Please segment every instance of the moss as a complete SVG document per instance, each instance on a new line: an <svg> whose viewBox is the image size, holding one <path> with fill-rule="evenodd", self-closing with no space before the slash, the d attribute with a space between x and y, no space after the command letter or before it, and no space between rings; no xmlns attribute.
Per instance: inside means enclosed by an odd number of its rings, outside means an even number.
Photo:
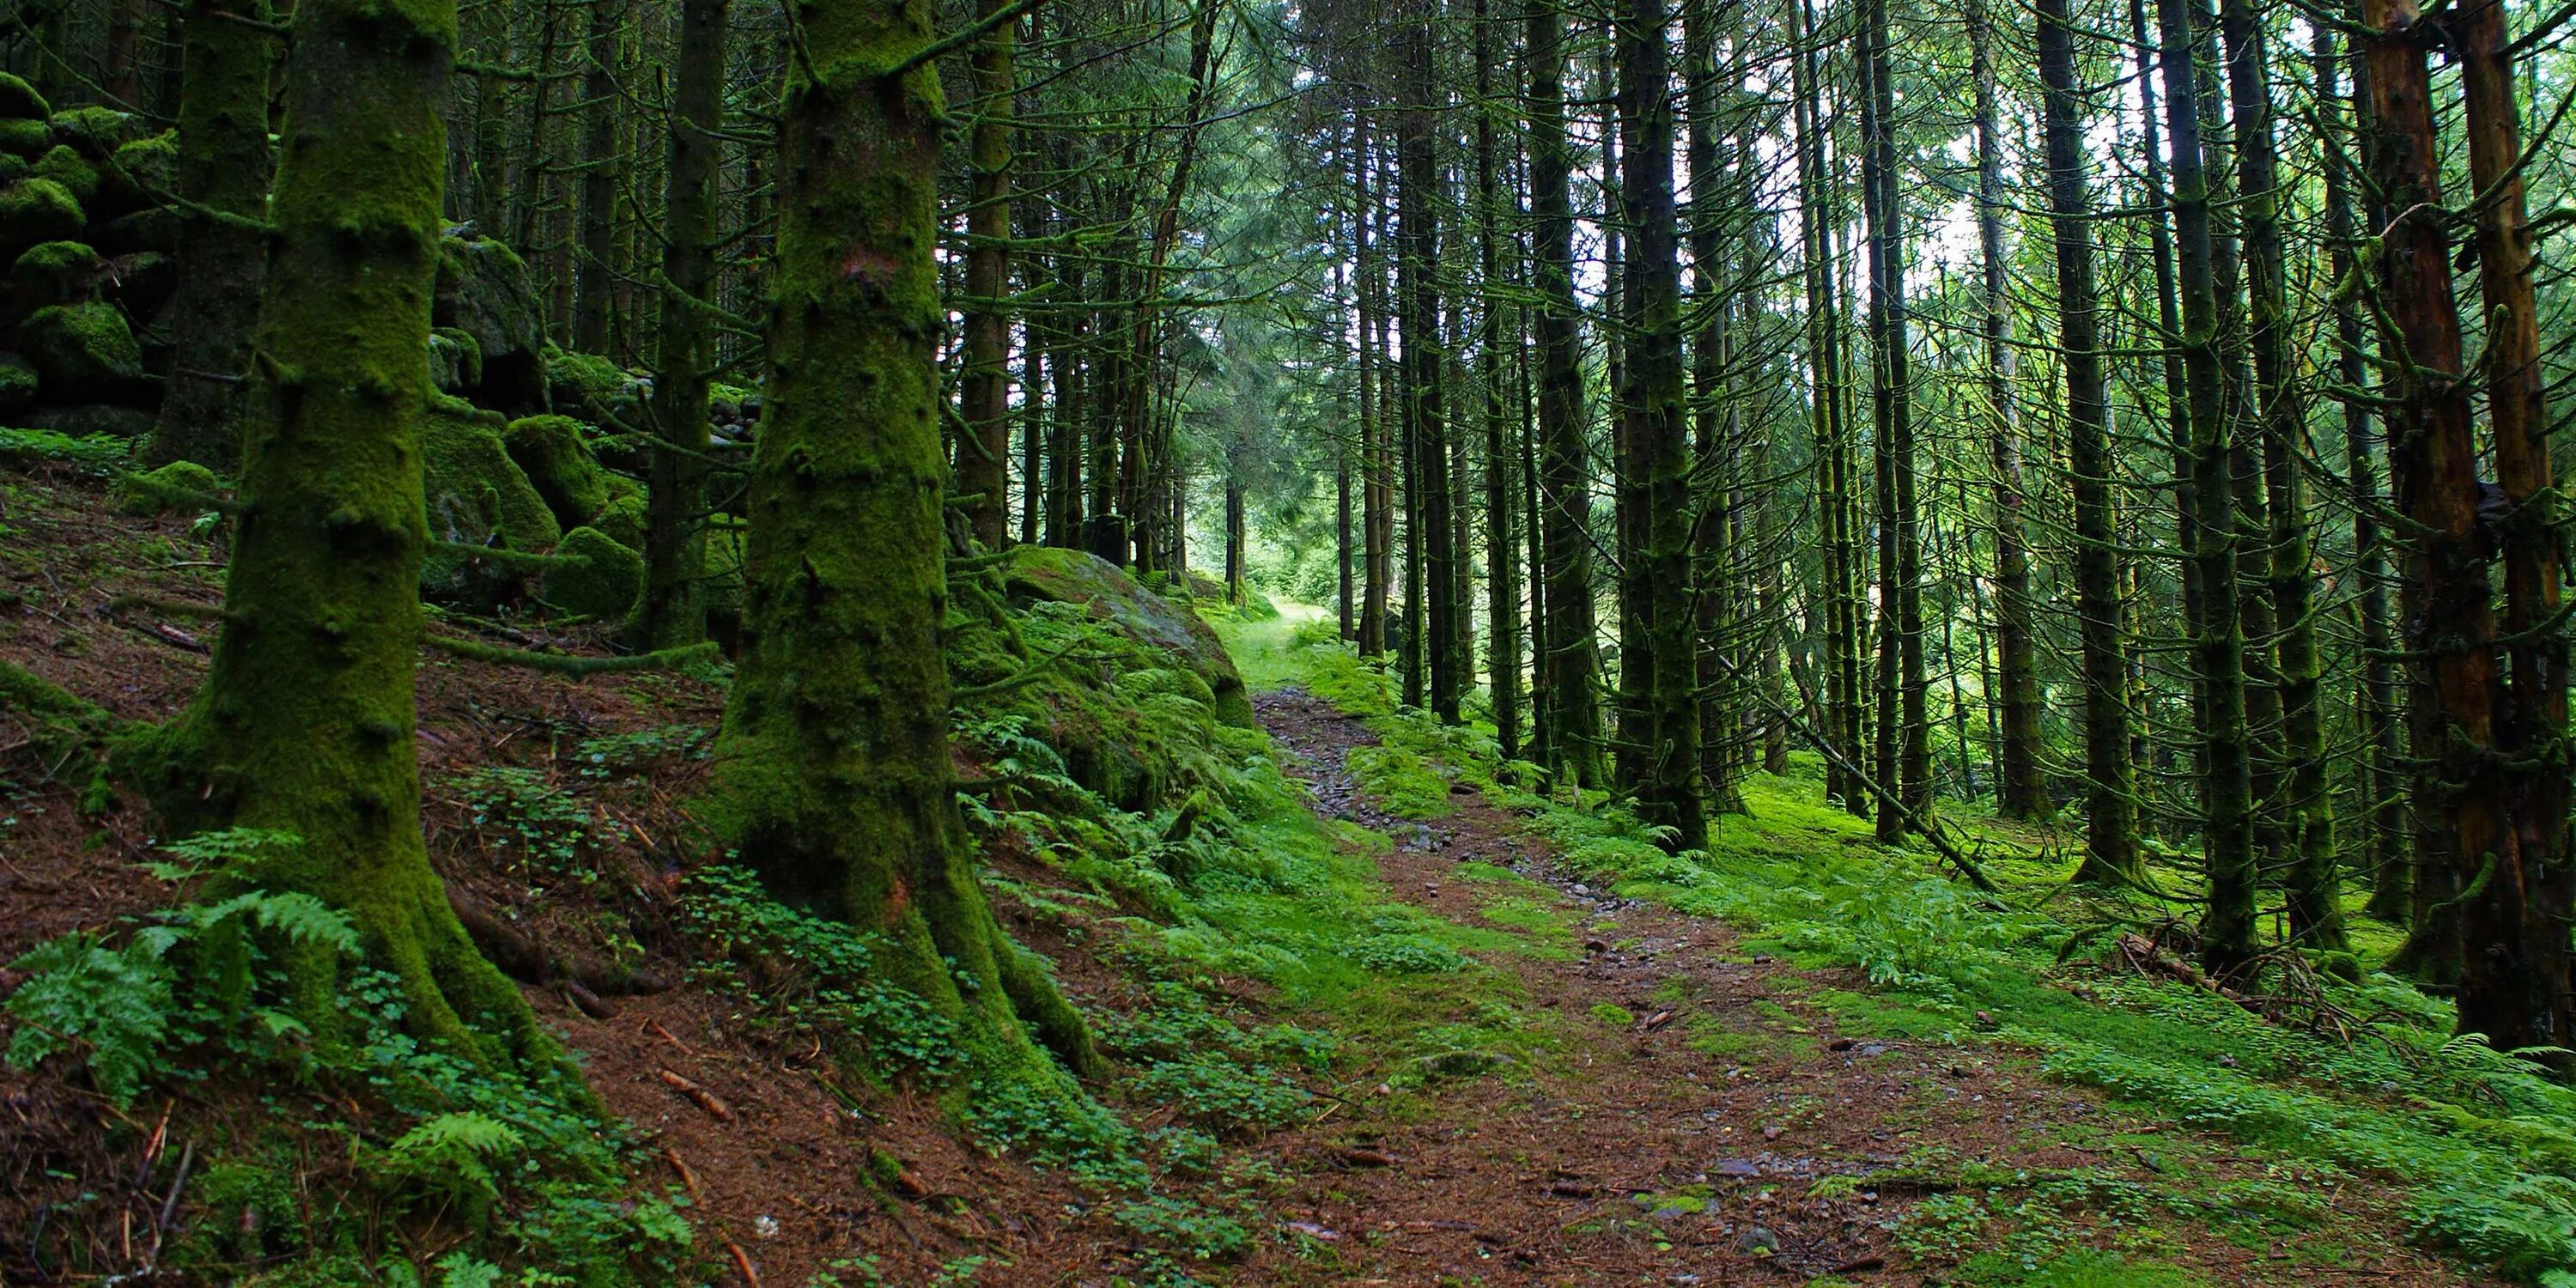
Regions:
<svg viewBox="0 0 2576 1288"><path fill-rule="evenodd" d="M46 397L55 400L110 396L125 392L144 375L140 348L122 312L105 303L87 302L46 307L29 316L21 327L21 344L38 371Z"/></svg>
<svg viewBox="0 0 2576 1288"><path fill-rule="evenodd" d="M56 138L90 160L104 160L132 137L135 118L130 114L102 106L93 105L74 108L55 113L47 120Z"/></svg>
<svg viewBox="0 0 2576 1288"><path fill-rule="evenodd" d="M602 423L617 420L629 425L641 424L641 381L603 356L551 349L545 354L545 369L551 400L559 410Z"/></svg>
<svg viewBox="0 0 2576 1288"><path fill-rule="evenodd" d="M125 215L98 225L87 234L103 254L114 255L143 252L175 254L178 248L180 221L175 212L156 208Z"/></svg>
<svg viewBox="0 0 2576 1288"><path fill-rule="evenodd" d="M591 526L622 545L640 550L644 544L647 507L647 497L638 489L616 496L592 521Z"/></svg>
<svg viewBox="0 0 2576 1288"><path fill-rule="evenodd" d="M179 460L118 483L116 506L121 513L140 516L155 515L174 508L184 508L183 497L190 495L212 496L222 491L222 482L211 469L193 462Z"/></svg>
<svg viewBox="0 0 2576 1288"><path fill-rule="evenodd" d="M0 351L0 416L7 416L24 410L35 402L39 385L37 370L22 357L13 352Z"/></svg>
<svg viewBox="0 0 2576 1288"><path fill-rule="evenodd" d="M151 205L159 194L175 191L179 164L179 146L174 130L121 144L100 168L100 202L91 210L94 218L112 218Z"/></svg>
<svg viewBox="0 0 2576 1288"><path fill-rule="evenodd" d="M42 120L0 120L0 151L25 160L31 160L41 156L54 145L54 134Z"/></svg>
<svg viewBox="0 0 2576 1288"><path fill-rule="evenodd" d="M499 544L514 551L543 551L559 542L562 529L542 498L510 456L501 437L502 421L497 413L482 412L455 398L433 397L421 422L420 444L429 535L434 540L473 545ZM462 561L453 554L433 552L423 566L423 586L452 589L461 585Z"/></svg>
<svg viewBox="0 0 2576 1288"><path fill-rule="evenodd" d="M440 393L461 395L479 385L482 379L482 362L480 348L472 333L456 328L436 328L430 336L429 351L433 386Z"/></svg>
<svg viewBox="0 0 2576 1288"><path fill-rule="evenodd" d="M542 595L549 604L570 613L602 619L621 619L633 605L643 574L643 558L633 550L591 527L575 527L552 552L558 557L579 562L550 568L545 577Z"/></svg>
<svg viewBox="0 0 2576 1288"><path fill-rule="evenodd" d="M76 239L81 235L86 220L81 202L60 183L41 177L29 177L0 190L0 256L12 261L27 249L45 242Z"/></svg>
<svg viewBox="0 0 2576 1288"><path fill-rule="evenodd" d="M586 522L604 510L610 498L609 475L598 465L583 435L581 423L561 414L525 417L510 423L503 435L507 451L564 527L574 527Z"/></svg>
<svg viewBox="0 0 2576 1288"><path fill-rule="evenodd" d="M95 202L100 188L101 179L98 168L68 145L58 145L43 155L32 167L33 176L52 180L59 184L87 209Z"/></svg>
<svg viewBox="0 0 2576 1288"><path fill-rule="evenodd" d="M0 118L44 120L53 114L53 110L43 95L28 82L16 75L0 72Z"/></svg>
<svg viewBox="0 0 2576 1288"><path fill-rule="evenodd" d="M33 246L17 258L11 272L23 300L40 307L71 302L87 295L91 276L101 263L95 251L84 243L73 241L52 241Z"/></svg>
<svg viewBox="0 0 2576 1288"><path fill-rule="evenodd" d="M0 187L4 187L28 176L32 172L29 162L24 158L4 150L0 150Z"/></svg>
<svg viewBox="0 0 2576 1288"><path fill-rule="evenodd" d="M1224 723L1242 728L1258 727L1244 683L1214 630L1186 605L1144 588L1116 567L1083 551L1037 546L1014 547L1004 568L1005 584L1014 603L1050 601L1082 605L1092 618L1189 668L1207 684L1214 713Z"/></svg>

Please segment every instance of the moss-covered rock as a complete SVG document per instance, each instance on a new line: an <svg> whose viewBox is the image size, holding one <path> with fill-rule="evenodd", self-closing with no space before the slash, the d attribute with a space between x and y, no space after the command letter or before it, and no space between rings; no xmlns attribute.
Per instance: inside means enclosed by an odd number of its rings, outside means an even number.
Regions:
<svg viewBox="0 0 2576 1288"><path fill-rule="evenodd" d="M5 151L0 151L0 186L6 186L30 175L31 169L29 162L24 158Z"/></svg>
<svg viewBox="0 0 2576 1288"><path fill-rule="evenodd" d="M462 331L472 337L481 360L480 377L467 395L478 404L520 414L549 411L544 357L544 309L524 262L505 244L495 240L450 238L443 243L433 306L433 325Z"/></svg>
<svg viewBox="0 0 2576 1288"><path fill-rule="evenodd" d="M98 196L101 180L98 168L68 145L58 145L43 155L32 167L33 177L49 179L59 184L81 204L86 214Z"/></svg>
<svg viewBox="0 0 2576 1288"><path fill-rule="evenodd" d="M175 188L178 159L178 146L175 131L165 131L160 134L123 143L100 168L100 198L89 210L93 219L112 219L153 204L158 196Z"/></svg>
<svg viewBox="0 0 2576 1288"><path fill-rule="evenodd" d="M647 496L640 486L633 486L632 490L621 490L589 524L619 543L641 551L644 545L648 508ZM613 475L617 482L632 482Z"/></svg>
<svg viewBox="0 0 2576 1288"><path fill-rule="evenodd" d="M1210 691L1214 714L1224 723L1243 728L1258 727L1243 680L1213 629L1185 605L1143 587L1119 568L1082 551L1037 546L1016 546L1003 566L1005 584L1013 604L1049 601L1082 605L1095 620L1149 648L1158 651L1200 678Z"/></svg>
<svg viewBox="0 0 2576 1288"><path fill-rule="evenodd" d="M131 515L148 516L175 509L190 511L198 507L188 498L192 496L216 496L222 489L221 480L207 467L193 462L177 461L120 482L116 488L116 504L120 512Z"/></svg>
<svg viewBox="0 0 2576 1288"><path fill-rule="evenodd" d="M155 418L152 413L127 406L100 403L47 405L25 414L24 419L29 428L46 430L78 438L105 436L124 439L144 439L153 432Z"/></svg>
<svg viewBox="0 0 2576 1288"><path fill-rule="evenodd" d="M471 546L497 545L517 552L543 552L560 541L561 526L507 451L502 439L503 418L451 397L434 396L424 414L421 434L425 505L431 538ZM424 566L423 588L447 591L463 590L466 557L449 551L432 551Z"/></svg>
<svg viewBox="0 0 2576 1288"><path fill-rule="evenodd" d="M145 378L141 350L122 311L101 302L78 302L45 307L30 315L21 326L21 348L39 372L43 394L49 399L115 401L131 396Z"/></svg>
<svg viewBox="0 0 2576 1288"><path fill-rule="evenodd" d="M0 258L14 262L17 256L40 243L79 239L86 221L84 210L78 199L58 182L33 175L0 189Z"/></svg>
<svg viewBox="0 0 2576 1288"><path fill-rule="evenodd" d="M510 455L564 527L580 526L602 512L610 499L607 473L597 463L584 439L583 424L567 416L551 414L524 418L509 423L503 438Z"/></svg>
<svg viewBox="0 0 2576 1288"><path fill-rule="evenodd" d="M0 73L0 118L44 120L53 114L53 110L43 95L24 79L8 73Z"/></svg>
<svg viewBox="0 0 2576 1288"><path fill-rule="evenodd" d="M10 273L22 308L32 311L53 305L73 303L91 298L101 261L95 251L84 242L56 241L38 244L17 257Z"/></svg>
<svg viewBox="0 0 2576 1288"><path fill-rule="evenodd" d="M16 352L0 351L0 416L12 416L35 404L39 385L39 375L33 366Z"/></svg>
<svg viewBox="0 0 2576 1288"><path fill-rule="evenodd" d="M124 310L130 318L156 319L177 288L176 260L171 256L151 251L113 256L104 262L99 283L102 297ZM148 360L154 337L144 336ZM167 368L155 360L146 364L158 370Z"/></svg>
<svg viewBox="0 0 2576 1288"><path fill-rule="evenodd" d="M47 120L56 139L91 160L104 160L134 137L136 118L130 114L102 106L91 105L69 109L54 114Z"/></svg>
<svg viewBox="0 0 2576 1288"><path fill-rule="evenodd" d="M31 161L42 155L55 145L54 134L43 120L0 119L0 151L19 158L23 161Z"/></svg>
<svg viewBox="0 0 2576 1288"><path fill-rule="evenodd" d="M482 366L479 346L470 332L451 327L433 330L429 343L429 358L433 385L439 393L464 396L481 383Z"/></svg>
<svg viewBox="0 0 2576 1288"><path fill-rule="evenodd" d="M633 426L642 424L642 408L651 388L646 380L623 369L605 357L555 349L546 353L546 372L553 404L558 410L603 424L618 421Z"/></svg>
<svg viewBox="0 0 2576 1288"><path fill-rule="evenodd" d="M642 581L644 563L641 554L596 529L584 526L572 529L552 553L559 559L571 561L548 568L541 593L545 601L566 612L601 618L622 618L632 607Z"/></svg>
<svg viewBox="0 0 2576 1288"><path fill-rule="evenodd" d="M175 254L178 246L179 220L175 212L156 208L136 212L97 225L89 233L91 241L103 254L112 256L131 253L148 252Z"/></svg>

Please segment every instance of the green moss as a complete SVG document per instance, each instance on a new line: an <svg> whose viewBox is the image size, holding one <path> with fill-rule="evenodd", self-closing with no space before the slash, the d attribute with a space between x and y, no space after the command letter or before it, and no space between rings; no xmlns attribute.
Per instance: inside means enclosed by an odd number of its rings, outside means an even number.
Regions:
<svg viewBox="0 0 2576 1288"><path fill-rule="evenodd" d="M212 470L194 462L180 461L167 464L119 484L117 490L117 507L121 513L146 517L174 509L190 508L185 498L190 495L213 496L222 491L222 483Z"/></svg>
<svg viewBox="0 0 2576 1288"><path fill-rule="evenodd" d="M28 176L32 172L27 159L4 150L0 150L0 187L4 187Z"/></svg>
<svg viewBox="0 0 2576 1288"><path fill-rule="evenodd" d="M24 410L35 402L39 385L39 377L35 368L16 352L0 351L0 416L10 415Z"/></svg>
<svg viewBox="0 0 2576 1288"><path fill-rule="evenodd" d="M44 120L52 115L52 108L43 95L28 82L16 75L0 72L0 118Z"/></svg>
<svg viewBox="0 0 2576 1288"><path fill-rule="evenodd" d="M590 525L620 544L639 550L644 546L647 512L647 497L641 488L621 492L592 520Z"/></svg>
<svg viewBox="0 0 2576 1288"><path fill-rule="evenodd" d="M1634 1026L1637 1018L1633 1012L1622 1006L1606 1002L1593 1005L1588 1012L1595 1021L1606 1027L1624 1029Z"/></svg>
<svg viewBox="0 0 2576 1288"><path fill-rule="evenodd" d="M500 433L505 423L497 413L482 412L455 398L433 397L423 418L420 437L426 511L432 539L474 545L498 543L514 551L544 551L561 540L562 529L543 499L509 455ZM457 585L463 561L452 553L432 552L423 568L423 586L449 589Z"/></svg>
<svg viewBox="0 0 2576 1288"><path fill-rule="evenodd" d="M556 349L547 351L544 361L549 393L557 410L601 422L614 418L631 425L641 422L636 378L605 357Z"/></svg>
<svg viewBox="0 0 2576 1288"><path fill-rule="evenodd" d="M43 177L29 177L0 190L0 256L12 261L26 250L41 243L75 239L81 235L86 219L81 202L61 184Z"/></svg>
<svg viewBox="0 0 2576 1288"><path fill-rule="evenodd" d="M65 144L74 148L83 156L93 160L105 159L131 138L135 118L129 114L102 106L93 105L74 108L55 113L47 120L55 136Z"/></svg>
<svg viewBox="0 0 2576 1288"><path fill-rule="evenodd" d="M23 298L40 305L65 304L87 295L91 275L100 265L99 257L91 247L78 241L55 241L38 244L19 256L10 273Z"/></svg>
<svg viewBox="0 0 2576 1288"><path fill-rule="evenodd" d="M24 351L38 371L46 397L59 401L121 395L144 376L141 351L122 312L106 303L86 302L46 307L29 316L20 329Z"/></svg>
<svg viewBox="0 0 2576 1288"><path fill-rule="evenodd" d="M102 202L92 213L95 218L113 217L152 204L158 194L174 191L178 180L179 148L175 130L121 144L100 167Z"/></svg>
<svg viewBox="0 0 2576 1288"><path fill-rule="evenodd" d="M43 120L6 119L0 121L0 151L27 161L41 156L54 145L54 134Z"/></svg>
<svg viewBox="0 0 2576 1288"><path fill-rule="evenodd" d="M429 352L434 388L440 393L460 394L481 384L482 364L480 347L472 333L451 327L432 330Z"/></svg>
<svg viewBox="0 0 2576 1288"><path fill-rule="evenodd" d="M553 552L556 556L581 562L549 569L544 577L543 598L561 610L584 616L607 619L622 618L632 606L644 572L642 556L591 527L576 527L566 534Z"/></svg>
<svg viewBox="0 0 2576 1288"><path fill-rule="evenodd" d="M1080 605L1096 620L1145 646L1163 652L1199 676L1208 687L1212 709L1221 722L1245 729L1257 727L1243 680L1215 631L1185 604L1145 589L1121 570L1083 551L1037 546L1014 547L1003 570L1005 585L1014 604L1048 601Z"/></svg>
<svg viewBox="0 0 2576 1288"><path fill-rule="evenodd" d="M32 172L36 177L49 179L59 184L87 209L96 199L100 188L101 178L97 167L68 145L60 145L50 150L34 163Z"/></svg>
<svg viewBox="0 0 2576 1288"><path fill-rule="evenodd" d="M610 497L607 472L599 466L584 438L582 423L564 415L544 415L518 419L507 426L503 436L507 451L562 525L570 528L585 523L605 509Z"/></svg>

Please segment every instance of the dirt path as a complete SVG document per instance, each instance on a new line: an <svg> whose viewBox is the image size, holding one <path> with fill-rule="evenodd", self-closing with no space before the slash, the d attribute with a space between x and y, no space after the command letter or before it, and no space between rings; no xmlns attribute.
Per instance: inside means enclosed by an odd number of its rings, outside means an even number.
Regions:
<svg viewBox="0 0 2576 1288"><path fill-rule="evenodd" d="M1377 741L1367 728L1305 693L1288 689L1257 700L1291 774L1311 784L1318 809L1400 838L1378 862L1397 896L1461 924L1483 921L1497 882L1460 880L1458 866L1473 860L1508 868L1544 888L1576 924L1582 950L1565 960L1493 953L1489 964L1517 975L1532 1005L1555 1011L1561 1046L1536 1068L1440 1084L1428 1104L1395 1104L1290 1137L1281 1147L1307 1176L1283 1202L1283 1216L1314 1241L1316 1282L1411 1284L1548 1283L1786 1284L1824 1276L1873 1284L1932 1283L1957 1254L2001 1244L2014 1222L1963 1223L1960 1249L1917 1257L1897 1241L1897 1218L1954 1175L1981 1167L2094 1177L2107 1186L2177 1184L2160 1152L2189 1153L2217 1179L2262 1172L2223 1141L2124 1117L2083 1091L2040 1081L2026 1059L1998 1049L1845 1038L1811 998L1824 988L1859 989L1849 974L1805 972L1740 949L1726 926L1606 895L1555 869L1546 845L1475 794L1453 795L1455 812L1426 826L1383 814L1342 768L1348 750ZM2461 1283L2460 1276L2385 1239L2374 1246L2337 1243L2333 1266L2305 1247L2189 1229L2161 1210L2151 1251L2219 1284ZM2123 1215L2071 1208L2056 1229L2073 1248L2119 1244ZM2341 1209L2370 1220L2358 1185L2336 1200ZM1882 1173L1917 1168L1918 1185L1892 1184ZM1820 1187L1824 1177L1883 1177Z"/></svg>

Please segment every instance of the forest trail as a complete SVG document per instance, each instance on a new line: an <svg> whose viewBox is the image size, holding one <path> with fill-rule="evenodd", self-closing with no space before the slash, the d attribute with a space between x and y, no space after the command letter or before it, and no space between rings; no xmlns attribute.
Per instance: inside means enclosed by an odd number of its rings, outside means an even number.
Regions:
<svg viewBox="0 0 2576 1288"><path fill-rule="evenodd" d="M1442 1083L1436 1102L1373 1115L1366 1103L1269 1144L1309 1162L1279 1208L1292 1229L1334 1244L1344 1284L1952 1283L1925 1270L1982 1246L2010 1282L2082 1284L2458 1284L2476 1281L2399 1243L2334 1230L2335 1265L2299 1239L2247 1246L2212 1229L2149 1225L2142 1197L2263 1176L2265 1164L2224 1139L2107 1108L2098 1093L2042 1080L2033 1062L2010 1050L1846 1036L1814 998L1826 989L1865 989L1853 971L1805 971L1744 947L1730 927L1600 891L1556 867L1550 845L1476 793L1453 789L1453 813L1426 824L1391 816L1343 768L1346 755L1379 740L1364 722L1293 686L1255 697L1288 774L1310 786L1317 812L1387 834L1397 843L1374 856L1393 896L1456 923L1526 925L1533 896L1573 931L1573 952L1485 954L1487 964L1516 975L1530 1005L1553 1013L1572 1038L1530 1067ZM1982 1212L1961 1210L1955 1244L1944 1247L1941 1220L1899 1219L1922 1200L2002 1176L2092 1198L2060 1208L2039 1197L2017 1216L2047 1226L2037 1246L2073 1246L2027 1260ZM2392 1223L2384 1194L2339 1195L2339 1225ZM2084 1251L2087 1242L2107 1248L2155 1246L2171 1263Z"/></svg>

